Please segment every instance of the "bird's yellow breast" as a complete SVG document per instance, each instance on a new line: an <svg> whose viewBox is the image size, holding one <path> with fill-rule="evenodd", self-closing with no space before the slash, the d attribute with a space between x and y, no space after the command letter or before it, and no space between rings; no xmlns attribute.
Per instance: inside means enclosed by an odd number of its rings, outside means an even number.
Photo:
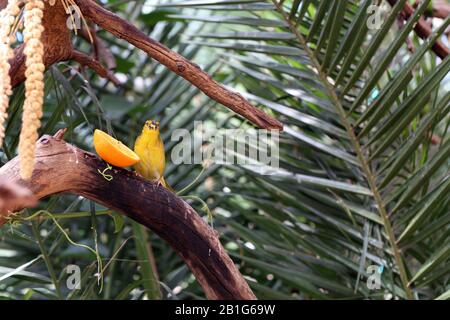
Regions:
<svg viewBox="0 0 450 320"><path fill-rule="evenodd" d="M135 165L136 171L141 175L149 180L154 181L160 180L163 176L165 168L165 154L164 145L160 135L159 128L155 129L150 128L146 125L142 131L141 135L136 140L134 148L135 153L141 158L140 162Z"/></svg>

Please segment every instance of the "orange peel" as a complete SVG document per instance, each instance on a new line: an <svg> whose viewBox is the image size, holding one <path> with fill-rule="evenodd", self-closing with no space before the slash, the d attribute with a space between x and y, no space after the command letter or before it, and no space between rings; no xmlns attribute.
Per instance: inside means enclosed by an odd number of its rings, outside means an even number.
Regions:
<svg viewBox="0 0 450 320"><path fill-rule="evenodd" d="M131 166L139 162L140 160L139 156L120 141L116 139L104 132L100 130L96 129L93 136L94 147L98 155L105 161L110 164L114 166L121 167L126 167Z"/></svg>

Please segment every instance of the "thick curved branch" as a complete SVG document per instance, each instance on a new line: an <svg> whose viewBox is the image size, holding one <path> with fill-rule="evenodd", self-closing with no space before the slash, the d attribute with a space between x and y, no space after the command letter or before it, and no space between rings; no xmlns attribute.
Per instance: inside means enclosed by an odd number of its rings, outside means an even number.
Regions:
<svg viewBox="0 0 450 320"><path fill-rule="evenodd" d="M107 164L91 154L64 142L62 139L63 131L53 137L45 135L37 143L36 165L31 182L20 181L18 157L12 160L0 168L0 179L11 184L18 184L32 191L38 199L57 193L68 192L83 196L124 214L151 229L170 244L181 255L203 288L208 298L213 299L255 299L254 295L219 241L217 233L207 225L203 219L183 200L166 189L150 182L125 169L115 168L106 173L113 175L112 181L108 181L97 171L106 169ZM15 211L28 204L17 204ZM1 200L5 194L0 194Z"/></svg>
<svg viewBox="0 0 450 320"><path fill-rule="evenodd" d="M418 36L423 39L427 39L432 33L432 30L423 17L421 17L418 21L414 27L414 29ZM440 41L436 41L432 48L432 49L436 54L438 56L442 59L446 58L450 53L450 49L444 44ZM405 3L405 5L402 11L402 15L405 19L409 19L414 13L414 9L409 3ZM388 0L391 6L394 6L398 0Z"/></svg>
<svg viewBox="0 0 450 320"><path fill-rule="evenodd" d="M158 42L150 38L132 24L100 6L92 0L75 0L85 18L99 26L117 37L125 40L136 47L144 51L151 57L163 64L169 69L182 77L194 85L211 98L239 114L261 128L272 129L282 129L282 124L259 109L255 107L239 94L231 91L215 81L205 72L192 62Z"/></svg>

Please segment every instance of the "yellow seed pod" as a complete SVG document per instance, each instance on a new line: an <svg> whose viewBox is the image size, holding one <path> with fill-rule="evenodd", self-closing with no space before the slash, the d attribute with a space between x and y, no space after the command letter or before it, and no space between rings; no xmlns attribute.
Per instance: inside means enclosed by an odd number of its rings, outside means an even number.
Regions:
<svg viewBox="0 0 450 320"><path fill-rule="evenodd" d="M25 100L23 108L22 127L19 145L20 171L22 179L27 180L31 178L34 168L35 154L35 144L38 137L38 130L40 126L40 119L42 116L42 109L44 97L44 69L43 56L44 50L41 38L43 30L42 21L44 6L44 0L28 0L25 6L24 29L24 45L25 43L24 53L26 57L25 86Z"/></svg>

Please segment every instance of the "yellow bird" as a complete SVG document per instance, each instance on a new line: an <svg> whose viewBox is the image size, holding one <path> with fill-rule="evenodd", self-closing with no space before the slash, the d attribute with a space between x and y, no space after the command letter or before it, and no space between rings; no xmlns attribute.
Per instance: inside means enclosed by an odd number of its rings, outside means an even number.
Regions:
<svg viewBox="0 0 450 320"><path fill-rule="evenodd" d="M163 142L160 135L160 125L158 121L148 120L145 124L139 137L135 140L134 151L140 158L140 161L135 166L136 171L145 178L160 185L172 190L167 184L164 179L165 161L165 151Z"/></svg>

